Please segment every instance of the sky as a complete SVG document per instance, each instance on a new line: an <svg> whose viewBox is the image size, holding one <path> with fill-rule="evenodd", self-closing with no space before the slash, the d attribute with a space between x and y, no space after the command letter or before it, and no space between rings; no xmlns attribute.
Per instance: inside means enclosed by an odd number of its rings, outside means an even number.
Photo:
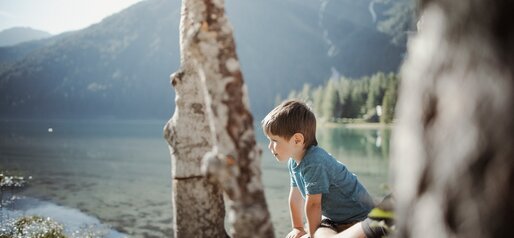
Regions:
<svg viewBox="0 0 514 238"><path fill-rule="evenodd" d="M52 34L58 34L66 31L82 29L92 24L99 22L104 18L118 12L135 3L142 0L0 0L0 31L14 27L27 27L48 32Z"/></svg>

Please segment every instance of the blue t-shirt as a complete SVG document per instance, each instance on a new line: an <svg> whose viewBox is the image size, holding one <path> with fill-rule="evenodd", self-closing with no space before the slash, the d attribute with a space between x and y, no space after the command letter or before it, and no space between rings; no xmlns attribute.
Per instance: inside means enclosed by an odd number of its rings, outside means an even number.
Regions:
<svg viewBox="0 0 514 238"><path fill-rule="evenodd" d="M374 205L373 200L365 188L358 180L355 174L351 173L346 167L323 149L316 146L311 146L307 150L299 165L290 157L288 167L291 178L291 186L297 187L305 200L306 194L322 194L321 205L322 215L330 219L335 222L342 223L361 221L365 219Z"/></svg>

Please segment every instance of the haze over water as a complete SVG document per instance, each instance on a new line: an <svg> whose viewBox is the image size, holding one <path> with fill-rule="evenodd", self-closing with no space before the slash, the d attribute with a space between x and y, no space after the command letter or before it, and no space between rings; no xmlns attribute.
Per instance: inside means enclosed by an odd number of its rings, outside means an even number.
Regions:
<svg viewBox="0 0 514 238"><path fill-rule="evenodd" d="M165 121L120 121L108 120L86 121L30 121L0 121L0 170L33 177L28 187L21 194L73 208L78 208L83 212L98 218L115 229L132 237L168 237L172 234L171 219L171 162L167 144L162 135L162 131ZM318 133L318 140L321 146L331 153L357 175L375 198L379 199L388 193L388 145L390 130L334 128L319 128ZM264 153L261 159L266 196L277 236L282 237L289 232L290 223L287 201L289 189L289 180L286 165L276 162L267 149L267 142L260 129L256 128L256 137Z"/></svg>

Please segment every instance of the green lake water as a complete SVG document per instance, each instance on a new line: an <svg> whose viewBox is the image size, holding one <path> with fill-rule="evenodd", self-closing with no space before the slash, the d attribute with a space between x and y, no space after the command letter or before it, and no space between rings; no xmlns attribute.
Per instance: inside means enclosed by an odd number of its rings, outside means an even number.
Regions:
<svg viewBox="0 0 514 238"><path fill-rule="evenodd" d="M7 121L0 121L0 170L32 177L30 184L21 194L79 210L84 213L96 217L103 223L131 237L172 237L171 217L171 163L168 146L161 134L165 121L116 121L112 120L96 121ZM378 200L388 193L388 153L390 129L318 128L318 143L356 174L374 197ZM256 137L263 151L261 160L266 197L277 236L282 237L289 232L290 223L287 201L289 189L289 180L286 165L275 161L267 149L267 142L260 129L256 127Z"/></svg>

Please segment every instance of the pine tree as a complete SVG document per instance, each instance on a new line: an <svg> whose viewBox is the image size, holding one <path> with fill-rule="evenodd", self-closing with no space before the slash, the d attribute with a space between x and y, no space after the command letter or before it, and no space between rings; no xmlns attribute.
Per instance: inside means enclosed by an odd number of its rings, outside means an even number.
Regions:
<svg viewBox="0 0 514 238"><path fill-rule="evenodd" d="M322 117L322 113L321 109L323 104L323 100L324 90L322 86L319 86L314 89L312 94L313 102L313 108L314 112L318 118L320 118Z"/></svg>
<svg viewBox="0 0 514 238"><path fill-rule="evenodd" d="M340 115L340 109L339 94L335 86L335 81L330 79L326 87L323 98L322 111L322 117L328 120L334 120L334 119L339 117Z"/></svg>
<svg viewBox="0 0 514 238"><path fill-rule="evenodd" d="M394 74L390 74L387 79L387 87L382 103L382 111L381 122L384 123L390 123L393 121L395 112L395 106L397 98L398 79Z"/></svg>

